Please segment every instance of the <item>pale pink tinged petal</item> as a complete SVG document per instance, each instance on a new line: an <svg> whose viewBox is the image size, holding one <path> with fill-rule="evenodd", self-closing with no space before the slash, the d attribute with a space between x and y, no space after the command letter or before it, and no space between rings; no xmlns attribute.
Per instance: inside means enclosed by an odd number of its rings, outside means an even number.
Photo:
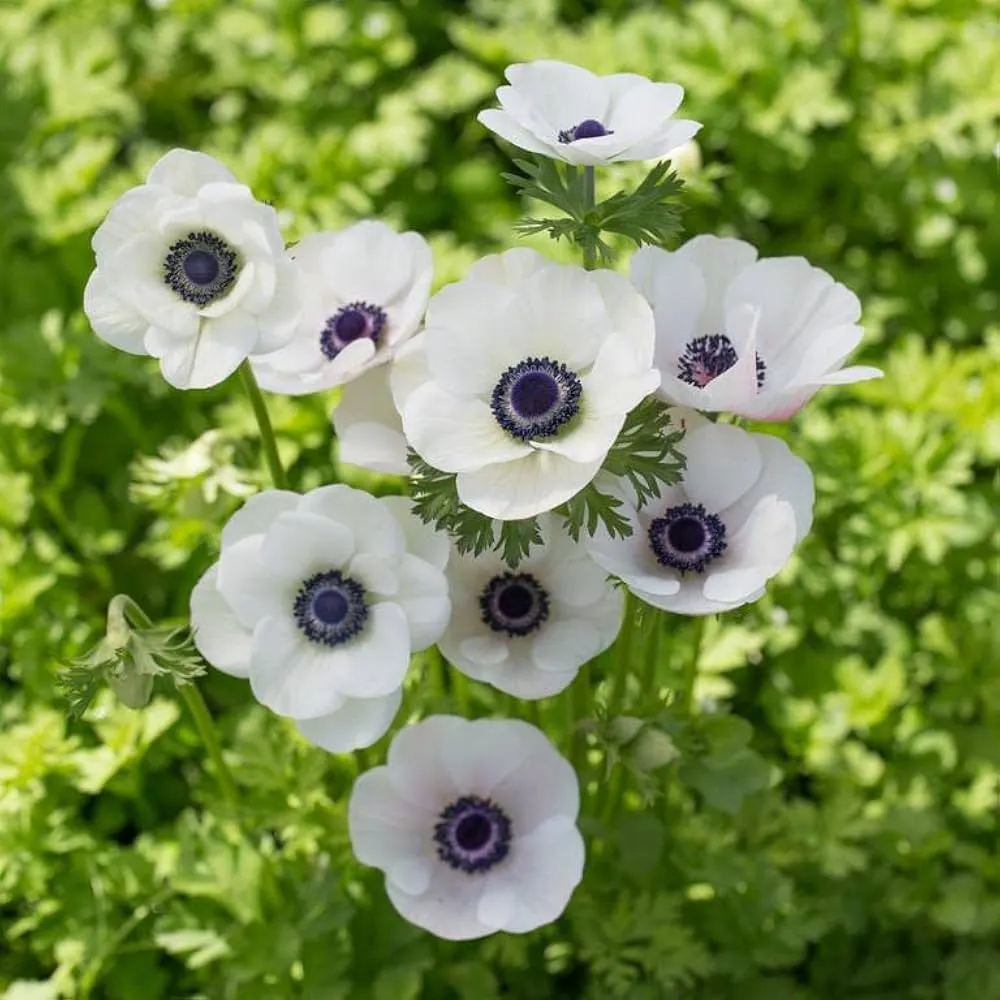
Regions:
<svg viewBox="0 0 1000 1000"><path fill-rule="evenodd" d="M630 278L653 309L655 324L654 364L664 377L677 375L679 360L689 342L697 337L706 303L704 281L698 268L693 264L658 248L644 247L632 256Z"/></svg>
<svg viewBox="0 0 1000 1000"><path fill-rule="evenodd" d="M491 393L500 375L509 367L525 358L521 342L514 344L511 338L532 322L519 291L467 280L446 287L431 299L428 309L424 341L430 374L442 387L459 396L472 397Z"/></svg>
<svg viewBox="0 0 1000 1000"><path fill-rule="evenodd" d="M398 558L405 549L405 540L402 530L390 512L384 508L379 500L367 493L341 484L336 484L313 489L302 498L298 509L318 514L349 526L355 534L357 552L366 552L391 561Z"/></svg>
<svg viewBox="0 0 1000 1000"><path fill-rule="evenodd" d="M246 537L264 533L280 514L295 509L301 499L301 495L292 491L271 489L254 495L247 500L242 507L233 514L221 531L221 548L225 548Z"/></svg>
<svg viewBox="0 0 1000 1000"><path fill-rule="evenodd" d="M552 127L554 137L561 130L570 129L588 119L603 121L608 111L608 91L598 77L583 68L552 60L540 60L531 63L511 65L506 71L507 78L518 93L522 95Z"/></svg>
<svg viewBox="0 0 1000 1000"><path fill-rule="evenodd" d="M348 828L353 852L360 863L385 869L403 859L420 857L426 855L438 811L413 802L399 795L391 779L389 767L382 766L370 769L357 778L351 791L348 807Z"/></svg>
<svg viewBox="0 0 1000 1000"><path fill-rule="evenodd" d="M781 354L768 365L764 391L769 387L782 389L810 383L816 378L841 367L844 361L859 345L863 336L863 328L857 325L826 328L822 331L808 329L786 345Z"/></svg>
<svg viewBox="0 0 1000 1000"><path fill-rule="evenodd" d="M147 177L147 183L163 185L181 195L192 197L205 185L211 183L238 183L236 177L220 162L207 154L182 148L174 148L164 155L153 165Z"/></svg>
<svg viewBox="0 0 1000 1000"><path fill-rule="evenodd" d="M477 918L478 900L485 886L479 880L471 879L466 873L454 871L442 863L434 866L432 879L426 892L418 895L409 894L387 877L385 889L390 901L404 919L444 940L462 941L477 939L492 933L494 929L480 923Z"/></svg>
<svg viewBox="0 0 1000 1000"><path fill-rule="evenodd" d="M296 591L277 578L266 568L261 559L264 535L251 535L227 545L220 554L217 583L220 592L243 626L252 629L264 618L273 615L291 615Z"/></svg>
<svg viewBox="0 0 1000 1000"><path fill-rule="evenodd" d="M742 407L753 401L758 395L756 358L757 334L761 314L749 305L729 312L728 320L730 324L727 333L737 355L737 362L702 388L702 392L708 404L705 409L728 410L738 414L742 412Z"/></svg>
<svg viewBox="0 0 1000 1000"><path fill-rule="evenodd" d="M543 624L532 642L532 654L535 665L542 671L561 673L577 669L596 655L601 643L601 638L597 629L591 622L580 619Z"/></svg>
<svg viewBox="0 0 1000 1000"><path fill-rule="evenodd" d="M711 513L717 513L727 508L753 487L761 473L763 462L757 443L757 437L733 425L709 424L687 433L680 446L687 459L683 482L684 490L693 502L703 504Z"/></svg>
<svg viewBox="0 0 1000 1000"><path fill-rule="evenodd" d="M578 813L580 799L577 775L568 761L562 757L540 730L518 720L488 720L489 725L516 725L521 732L515 768L508 767L509 761L504 758L500 779L490 785L486 793L509 815L518 844L546 820L554 816L565 816L575 820Z"/></svg>
<svg viewBox="0 0 1000 1000"><path fill-rule="evenodd" d="M414 512L414 504L410 498L402 496L387 496L380 498L381 504L392 514L401 528L405 537L407 551L438 570L443 570L449 561L452 549L452 545L448 534L421 520Z"/></svg>
<svg viewBox="0 0 1000 1000"><path fill-rule="evenodd" d="M517 901L516 910L506 920L503 929L512 933L525 933L555 921L563 913L583 875L586 854L583 838L570 818L559 816L548 820L529 836L519 840L510 866L503 874L504 882L512 887Z"/></svg>
<svg viewBox="0 0 1000 1000"><path fill-rule="evenodd" d="M577 463L547 451L534 450L528 456L513 461L494 464L478 470L459 473L456 480L457 491L462 502L487 516L504 520L516 520L534 516L554 508L572 497L591 481L599 469L603 458L589 463Z"/></svg>
<svg viewBox="0 0 1000 1000"><path fill-rule="evenodd" d="M144 339L150 323L128 302L114 295L110 284L99 271L95 270L91 275L84 290L83 309L96 335L111 346L135 355L146 355Z"/></svg>
<svg viewBox="0 0 1000 1000"><path fill-rule="evenodd" d="M402 416L405 435L414 449L432 466L447 472L463 472L478 469L485 465L508 462L531 454L530 446L506 433L500 426L487 404L479 399L454 397L434 383L428 383L415 391L407 401Z"/></svg>
<svg viewBox="0 0 1000 1000"><path fill-rule="evenodd" d="M355 542L353 532L346 526L314 513L295 510L279 514L266 530L260 552L261 561L275 578L298 584L317 573L341 568L347 564L354 552Z"/></svg>
<svg viewBox="0 0 1000 1000"><path fill-rule="evenodd" d="M245 678L249 675L252 632L241 625L230 607L219 592L217 586L218 567L214 564L200 579L192 591L190 599L190 616L194 643L201 655L215 668L236 677Z"/></svg>
<svg viewBox="0 0 1000 1000"><path fill-rule="evenodd" d="M397 412L401 412L412 393L423 384L431 380L425 347L426 335L421 332L402 346L395 354L388 367L390 392Z"/></svg>
<svg viewBox="0 0 1000 1000"><path fill-rule="evenodd" d="M398 689L388 696L368 699L345 699L343 705L333 713L313 719L296 721L296 725L301 734L312 743L330 752L343 753L372 746L387 732L400 707L403 689Z"/></svg>
<svg viewBox="0 0 1000 1000"><path fill-rule="evenodd" d="M481 124L501 138L521 149L538 154L548 155L548 145L538 139L505 111L498 109L489 109L479 113L477 119Z"/></svg>
<svg viewBox="0 0 1000 1000"><path fill-rule="evenodd" d="M792 505L773 496L763 497L738 532L728 540L728 547L724 557L707 569L702 592L710 600L722 602L740 602L780 571L790 556L796 541L795 513Z"/></svg>
<svg viewBox="0 0 1000 1000"><path fill-rule="evenodd" d="M463 740L473 723L454 716L434 715L403 729L395 736L388 750L387 761L392 784L399 797L422 808L430 808L436 815L459 795L468 792L456 786L451 773L443 764L441 749L446 744Z"/></svg>

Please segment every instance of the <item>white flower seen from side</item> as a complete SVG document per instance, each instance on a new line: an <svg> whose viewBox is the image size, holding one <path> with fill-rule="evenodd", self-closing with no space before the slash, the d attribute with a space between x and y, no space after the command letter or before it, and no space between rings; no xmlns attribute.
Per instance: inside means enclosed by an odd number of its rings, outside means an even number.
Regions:
<svg viewBox="0 0 1000 1000"><path fill-rule="evenodd" d="M501 108L482 111L477 119L497 135L521 149L573 164L588 165L663 158L692 138L702 128L698 122L673 118L685 94L682 87L674 83L656 83L632 72L600 77L578 66L552 60L543 60L509 66L504 73L510 85L499 87L496 93Z"/></svg>
<svg viewBox="0 0 1000 1000"><path fill-rule="evenodd" d="M687 460L682 482L664 489L638 510L628 500L619 510L630 522L632 536L612 539L603 528L585 542L594 559L609 572L620 578L638 598L655 607L680 614L701 615L726 611L757 600L764 592L765 584L780 571L811 526L814 495L813 478L807 464L793 454L782 440L769 435L750 433L732 425L714 424L690 411L679 420L687 429L679 448Z"/></svg>
<svg viewBox="0 0 1000 1000"><path fill-rule="evenodd" d="M406 459L406 444L401 421L390 390L390 365L380 365L367 371L343 387L340 400L333 412L332 421L338 444L338 456L340 461L378 472L407 476L409 469Z"/></svg>
<svg viewBox="0 0 1000 1000"><path fill-rule="evenodd" d="M343 485L321 487L304 495L274 489L252 497L223 528L220 560L207 571L191 593L191 617L195 644L208 662L225 673L249 679L255 698L278 714L293 718L306 738L328 750L343 751L371 745L386 731L399 706L401 686L411 655L438 640L451 614L444 569L451 549L447 537L425 526L410 512L407 498L377 498Z"/></svg>
<svg viewBox="0 0 1000 1000"><path fill-rule="evenodd" d="M292 341L283 349L253 362L260 386L273 392L297 395L323 390L345 384L389 360L394 352L418 329L429 297L433 271L432 251L422 236L414 232L398 233L381 221L365 220L338 232L311 234L289 251L303 275L303 308Z"/></svg>
<svg viewBox="0 0 1000 1000"><path fill-rule="evenodd" d="M111 345L130 353L156 357L167 382L180 389L211 387L227 378L248 356L269 353L285 346L293 334L300 304L298 272L286 255L274 208L259 202L224 166L206 154L175 148L154 164L144 184L125 193L115 203L92 239L97 264L84 291L84 309L95 333Z"/></svg>
<svg viewBox="0 0 1000 1000"><path fill-rule="evenodd" d="M388 897L404 918L441 938L467 941L499 931L525 933L556 920L563 911L582 876L585 850L576 822L579 809L579 784L574 770L538 729L522 721L485 719L470 721L450 716L433 716L398 733L389 747L387 765L369 770L356 781L349 802L348 822L353 851L361 862L384 870Z"/></svg>
<svg viewBox="0 0 1000 1000"><path fill-rule="evenodd" d="M549 514L538 518L543 541L512 570L496 553L479 556L453 554L447 569L452 603L451 623L438 644L443 655L463 673L518 698L537 699L557 694L571 683L582 665L610 646L620 630L624 601L623 591L608 581L607 573L591 559L583 545L573 541Z"/></svg>
<svg viewBox="0 0 1000 1000"><path fill-rule="evenodd" d="M430 466L455 475L459 499L470 508L500 520L528 518L551 509L572 497L596 475L621 429L627 413L660 384L652 362L654 334L652 313L627 280L616 274L554 264L533 251L517 250L481 262L460 282L446 287L430 301L423 341L428 372L425 382L398 387L399 376L393 373L393 392L408 443Z"/></svg>
<svg viewBox="0 0 1000 1000"><path fill-rule="evenodd" d="M845 384L882 376L879 369L865 366L841 367L861 341L860 302L850 290L800 256L757 259L756 248L741 240L704 235L695 237L674 252L646 246L635 253L631 263L631 279L652 307L656 318L656 362L662 377L660 394L666 401L704 411L726 411L753 419L786 420L824 385Z"/></svg>

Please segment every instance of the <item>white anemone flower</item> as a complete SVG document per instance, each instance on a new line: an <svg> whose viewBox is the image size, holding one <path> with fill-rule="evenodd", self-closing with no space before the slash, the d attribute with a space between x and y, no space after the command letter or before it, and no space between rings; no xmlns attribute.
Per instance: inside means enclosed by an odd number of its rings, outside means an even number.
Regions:
<svg viewBox="0 0 1000 1000"><path fill-rule="evenodd" d="M380 365L364 373L343 387L340 400L333 412L332 421L338 444L339 461L381 473L408 475L409 469L406 459L407 448L401 421L390 390L390 365Z"/></svg>
<svg viewBox="0 0 1000 1000"><path fill-rule="evenodd" d="M398 233L384 223L367 219L338 232L315 233L306 237L289 251L303 275L304 295L302 312L290 345L253 362L260 386L273 392L298 395L329 389L347 383L390 359L395 350L417 331L429 298L433 269L432 252L423 237L414 232Z"/></svg>
<svg viewBox="0 0 1000 1000"><path fill-rule="evenodd" d="M652 366L654 327L649 307L621 275L554 264L533 251L517 250L480 262L462 281L445 288L430 301L423 338L428 378L400 389L393 373L393 391L408 444L433 468L456 474L458 496L465 505L490 517L505 520L526 518L547 511L571 498L595 476L622 427L628 412L659 385L659 375Z"/></svg>
<svg viewBox="0 0 1000 1000"><path fill-rule="evenodd" d="M538 729L522 721L485 719L470 721L450 716L434 716L398 732L389 747L387 765L369 770L356 780L349 803L348 822L353 851L361 862L384 870L386 890L393 905L406 920L446 940L469 940L500 931L524 934L559 918L583 874L585 849L576 821L579 809L579 784L574 770Z"/></svg>
<svg viewBox="0 0 1000 1000"><path fill-rule="evenodd" d="M284 347L293 335L300 301L298 270L286 255L274 208L259 202L224 166L206 154L175 148L154 164L144 184L126 192L114 204L92 239L97 264L84 291L84 310L96 334L111 345L129 353L157 357L165 380L179 389L210 387L226 379L249 355L264 354Z"/></svg>
<svg viewBox="0 0 1000 1000"><path fill-rule="evenodd" d="M653 308L656 319L656 362L662 377L660 395L669 402L704 411L727 411L756 420L787 420L823 385L844 384L880 377L880 369L865 366L841 367L862 340L859 300L850 290L801 257L758 258L754 246L740 240L701 234L674 252L646 246L635 253L630 266L633 282Z"/></svg>
<svg viewBox="0 0 1000 1000"><path fill-rule="evenodd" d="M494 553L478 556L453 554L447 570L452 602L451 622L438 644L443 655L463 673L518 698L537 699L557 694L571 683L582 665L610 646L620 630L624 601L623 591L608 581L607 573L591 559L583 545L573 541L549 514L539 518L543 541L513 571Z"/></svg>
<svg viewBox="0 0 1000 1000"><path fill-rule="evenodd" d="M697 616L726 611L757 600L764 592L765 584L781 570L811 526L815 486L808 465L792 453L783 441L770 435L751 433L732 425L714 424L689 411L680 421L688 429L679 447L687 459L682 482L664 489L638 509L628 501L619 509L633 530L629 538L611 538L603 528L585 542L593 558L609 572L617 576L644 602L671 612Z"/></svg>
<svg viewBox="0 0 1000 1000"><path fill-rule="evenodd" d="M386 731L400 704L400 690L411 655L438 640L451 614L444 569L451 549L447 537L423 525L410 511L410 501L401 497L376 498L347 486L332 485L301 494L283 490L266 491L251 498L223 527L220 560L205 573L191 594L191 618L196 646L210 664L234 676L248 678L256 699L276 713L294 719L306 738L327 749L342 751L370 745Z"/></svg>
<svg viewBox="0 0 1000 1000"><path fill-rule="evenodd" d="M480 112L478 120L497 135L524 150L578 165L598 165L621 161L637 161L665 157L692 138L702 128L699 122L672 118L684 97L684 89L676 83L656 83L631 72L600 77L578 66L552 60L540 60L531 63L510 65L504 73L510 85L498 88L496 95L501 107Z"/></svg>

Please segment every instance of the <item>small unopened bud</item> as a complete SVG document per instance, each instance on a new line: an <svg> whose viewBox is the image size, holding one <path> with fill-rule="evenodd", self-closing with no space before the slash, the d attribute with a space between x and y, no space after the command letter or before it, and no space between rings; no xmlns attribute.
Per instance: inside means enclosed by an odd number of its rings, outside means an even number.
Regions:
<svg viewBox="0 0 1000 1000"><path fill-rule="evenodd" d="M668 764L680 756L680 752L669 736L657 728L645 727L629 747L628 752L629 760L639 771L650 772Z"/></svg>
<svg viewBox="0 0 1000 1000"><path fill-rule="evenodd" d="M620 746L628 744L636 738L645 724L644 720L636 717L622 716L611 720L609 724L609 732L614 742Z"/></svg>

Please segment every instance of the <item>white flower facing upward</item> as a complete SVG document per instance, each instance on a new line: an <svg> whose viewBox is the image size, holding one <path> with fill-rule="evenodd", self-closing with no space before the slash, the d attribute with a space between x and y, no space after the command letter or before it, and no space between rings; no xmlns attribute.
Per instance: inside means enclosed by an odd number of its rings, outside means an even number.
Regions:
<svg viewBox="0 0 1000 1000"><path fill-rule="evenodd" d="M297 269L286 256L275 210L255 199L224 166L205 154L175 148L153 166L144 184L122 194L92 238L97 263L84 292L84 310L97 336L127 353L157 357L165 380L179 389L205 388L223 381L250 355L268 353L284 346L293 335L300 301Z"/></svg>
<svg viewBox="0 0 1000 1000"><path fill-rule="evenodd" d="M445 288L430 301L423 340L428 376L422 383L408 376L404 387L393 373L393 393L408 443L431 467L455 474L459 499L468 507L500 520L523 519L554 508L581 490L597 473L631 409L659 385L659 377L652 365L654 331L651 310L625 279L611 272L557 265L531 250L515 250L479 262L462 281Z"/></svg>
<svg viewBox="0 0 1000 1000"><path fill-rule="evenodd" d="M451 614L444 569L451 549L448 538L426 527L410 512L410 502L403 497L377 498L343 485L321 487L304 495L276 489L253 496L229 521L222 532L220 559L203 576L191 594L191 618L196 646L210 664L231 675L249 679L255 698L278 714L292 718L307 738L328 750L343 751L371 745L384 734L399 706L401 686L412 654L437 641Z"/></svg>
<svg viewBox="0 0 1000 1000"><path fill-rule="evenodd" d="M348 826L354 852L361 862L384 870L388 896L402 917L444 939L469 940L500 931L523 934L553 921L563 912L584 871L584 843L575 822L580 808L577 774L538 729L522 721L482 719L470 721L450 716L433 716L396 734L388 751L387 765L370 770L356 780L349 803Z"/></svg>
<svg viewBox="0 0 1000 1000"><path fill-rule="evenodd" d="M824 385L845 384L882 376L879 368L841 366L861 341L860 302L850 290L799 256L758 259L756 248L741 240L704 235L695 237L673 253L649 246L636 251L631 261L631 279L653 308L657 331L656 360L662 379L660 394L666 401L704 411L726 411L759 420L786 420Z"/></svg>
<svg viewBox="0 0 1000 1000"><path fill-rule="evenodd" d="M365 220L336 233L320 233L307 236L289 251L304 278L303 310L290 345L253 363L260 385L273 392L296 395L324 390L346 383L388 360L396 349L417 330L428 302L433 270L431 250L424 238L414 232L398 233L382 222Z"/></svg>
<svg viewBox="0 0 1000 1000"><path fill-rule="evenodd" d="M692 138L702 128L699 122L672 118L685 95L682 87L673 83L656 83L631 72L600 77L578 66L552 60L539 60L531 63L510 65L504 73L510 85L498 88L496 95L501 107L480 112L478 120L497 135L524 150L574 164L589 165L662 158Z"/></svg>
<svg viewBox="0 0 1000 1000"><path fill-rule="evenodd" d="M628 500L619 511L628 519L633 533L629 538L611 538L603 528L585 542L592 556L607 571L621 578L633 593L648 604L679 614L700 615L726 611L759 599L767 582L781 570L811 525L814 488L811 470L779 439L769 435L750 433L731 425L713 424L690 411L680 419L688 428L679 448L687 458L683 482L667 487L638 510Z"/></svg>
<svg viewBox="0 0 1000 1000"><path fill-rule="evenodd" d="M479 556L453 554L447 570L452 604L450 625L438 643L442 654L462 673L521 699L539 699L558 693L571 683L582 665L612 644L620 629L625 595L608 580L606 572L591 559L583 545L573 541L549 514L539 517L543 540L513 571L495 553Z"/></svg>

